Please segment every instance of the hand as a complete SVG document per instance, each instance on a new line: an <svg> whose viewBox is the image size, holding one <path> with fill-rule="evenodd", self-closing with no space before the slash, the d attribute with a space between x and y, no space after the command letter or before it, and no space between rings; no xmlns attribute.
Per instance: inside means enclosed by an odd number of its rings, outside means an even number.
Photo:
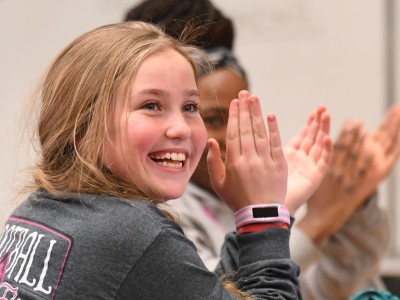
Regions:
<svg viewBox="0 0 400 300"><path fill-rule="evenodd" d="M299 221L298 227L306 233L314 242L319 245L330 235L342 226L354 210L356 205L354 197L354 189L359 183L361 178L370 165L371 157L366 151L362 151L365 138L365 130L361 123L353 124L347 121L342 128L339 137L334 146L334 152L331 164L327 173L317 190L312 196L307 203L307 212L303 219Z"/></svg>
<svg viewBox="0 0 400 300"><path fill-rule="evenodd" d="M215 139L210 139L208 144L209 148L207 159L211 183L215 191L227 204L234 212L248 205L266 203L279 203L284 204L287 190L287 169L286 162L283 152L276 117L272 115L267 116L268 128L268 134L263 119L259 99L245 91L241 91L238 98L231 102L228 120L225 165L222 160L218 144Z"/></svg>
<svg viewBox="0 0 400 300"><path fill-rule="evenodd" d="M399 156L400 148L398 141L398 136L400 132L400 106L393 106L380 126L367 136L361 123L345 123L338 139L335 145L333 159L329 170L318 189L307 203L307 212L304 218L297 225L317 244L321 244L325 239L338 230L369 197L377 188L379 184L391 171Z"/></svg>
<svg viewBox="0 0 400 300"><path fill-rule="evenodd" d="M380 182L391 172L400 154L400 145L399 141L400 135L400 105L395 105L390 109L385 118L378 128L371 133L367 138L365 147L372 153L372 161L370 171L366 174L367 176L366 181L369 181L365 185L364 197L372 193Z"/></svg>
<svg viewBox="0 0 400 300"><path fill-rule="evenodd" d="M327 113L324 107L320 106L310 115L305 125L300 131L289 143L284 149L284 153L288 164L288 188L286 202L292 217L294 216L298 208L306 202L318 187L323 177L327 171L333 152L331 140L329 136L330 126L330 117Z"/></svg>

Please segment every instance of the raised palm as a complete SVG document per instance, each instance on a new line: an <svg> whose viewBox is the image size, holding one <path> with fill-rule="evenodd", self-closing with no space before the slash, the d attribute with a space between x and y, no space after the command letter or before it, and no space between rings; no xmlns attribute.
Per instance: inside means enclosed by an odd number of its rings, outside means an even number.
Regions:
<svg viewBox="0 0 400 300"><path fill-rule="evenodd" d="M329 135L330 127L330 116L326 111L325 107L320 106L310 115L305 125L295 137L284 148L284 152L288 167L288 186L286 203L293 217L297 209L307 201L318 187L328 168L332 155L332 143Z"/></svg>
<svg viewBox="0 0 400 300"><path fill-rule="evenodd" d="M369 152L371 156L371 164L365 175L365 179L363 180L361 188L365 190L363 194L367 196L376 189L378 184L388 175L394 166L400 154L400 145L399 141L400 127L400 105L396 105L390 109L386 117L377 129L376 129L365 139L365 151Z"/></svg>

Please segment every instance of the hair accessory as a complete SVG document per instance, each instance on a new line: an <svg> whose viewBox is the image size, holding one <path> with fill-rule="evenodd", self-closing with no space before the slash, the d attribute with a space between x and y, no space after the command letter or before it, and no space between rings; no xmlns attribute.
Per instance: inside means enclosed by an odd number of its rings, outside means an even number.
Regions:
<svg viewBox="0 0 400 300"><path fill-rule="evenodd" d="M206 48L205 51L207 55L208 59L214 68L215 69L223 68L225 67L230 68L243 77L244 80L247 81L246 73L244 69L240 64L237 58L233 55L232 51L224 47L213 47L209 48Z"/></svg>

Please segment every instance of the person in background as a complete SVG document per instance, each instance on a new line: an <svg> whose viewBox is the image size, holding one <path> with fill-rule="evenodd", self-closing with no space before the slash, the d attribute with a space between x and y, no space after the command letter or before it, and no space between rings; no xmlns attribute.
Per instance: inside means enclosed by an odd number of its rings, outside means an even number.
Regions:
<svg viewBox="0 0 400 300"><path fill-rule="evenodd" d="M301 285L305 299L345 299L364 287L384 288L378 274L380 262L384 255L389 241L389 228L385 212L377 204L376 191L380 182L386 178L398 159L399 149L397 138L400 118L398 106L394 106L377 129L368 134L361 123L347 122L343 127L335 144L333 160L329 170L320 187L308 198L306 215L296 222L292 228L291 243L291 255L301 266ZM131 8L124 17L124 21L139 20L160 24L170 35L175 36L184 31L185 24L193 22L201 25L203 29L197 36L193 43L204 48L214 66L215 71L200 79L199 84L200 95L203 101L201 112L209 137L214 137L223 149L225 145L226 125L229 103L238 90L249 88L246 73L233 54L234 34L233 21L228 18L210 1L194 1L156 0L147 0ZM219 260L219 256L226 232L234 230L234 217L229 209L218 197L210 184L205 155L203 155L199 165L193 175L186 191L179 201L171 202L178 215L186 235L195 243L199 254L209 269L215 269ZM292 215L303 204L293 203ZM286 148L285 155L290 156L290 148ZM294 139L291 144L299 143L298 139Z"/></svg>

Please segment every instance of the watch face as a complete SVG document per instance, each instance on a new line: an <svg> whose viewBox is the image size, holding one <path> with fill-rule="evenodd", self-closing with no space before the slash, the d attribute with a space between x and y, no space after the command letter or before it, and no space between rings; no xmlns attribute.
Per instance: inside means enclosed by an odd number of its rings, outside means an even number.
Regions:
<svg viewBox="0 0 400 300"><path fill-rule="evenodd" d="M274 206L272 207L268 207L252 208L253 214L253 218L263 218L274 217L278 217L279 215L278 211L278 207Z"/></svg>

